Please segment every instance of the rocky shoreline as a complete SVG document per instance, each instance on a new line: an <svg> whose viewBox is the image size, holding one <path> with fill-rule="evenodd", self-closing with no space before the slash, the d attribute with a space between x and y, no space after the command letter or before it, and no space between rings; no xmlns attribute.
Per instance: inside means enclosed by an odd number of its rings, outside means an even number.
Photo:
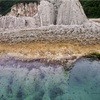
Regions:
<svg viewBox="0 0 100 100"><path fill-rule="evenodd" d="M99 43L95 45L94 44L90 44L84 45L80 43L71 41L73 42L69 43L71 42L49 42L43 41L45 42L39 41L41 42L26 42L20 43L22 42L18 43L3 43L5 42L1 43L0 41L0 55L4 55L11 56L18 58L21 60L30 61L34 59L37 60L41 59L40 60L42 61L55 63L60 64L58 63L62 64L67 61L72 62L79 58L80 57L86 55L90 53L96 52L100 53L100 47Z"/></svg>
<svg viewBox="0 0 100 100"><path fill-rule="evenodd" d="M35 16L33 13L34 11L33 6L31 6L35 4L28 4L30 9L29 12L29 16L26 16L25 12L22 12L25 10L24 7L23 3L16 5L14 5L8 15L0 17L0 54L4 54L12 56L15 56L27 59L41 59L41 58L45 59L49 59L50 62L56 62L54 63L60 62L67 59L67 61L74 58L75 56L75 59L86 54L94 52L100 52L100 23L94 22L92 20L88 20L88 19L85 14L79 1L73 1L69 0L69 3L65 0L61 0L62 2L54 0L45 0L41 0L39 6L38 4L37 10ZM11 11L15 11L18 14L19 11L24 14L17 16ZM31 16L32 13L33 15Z"/></svg>

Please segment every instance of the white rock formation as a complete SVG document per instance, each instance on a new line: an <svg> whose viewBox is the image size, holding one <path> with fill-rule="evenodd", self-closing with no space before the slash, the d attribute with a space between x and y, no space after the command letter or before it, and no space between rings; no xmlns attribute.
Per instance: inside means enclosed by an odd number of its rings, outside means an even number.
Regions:
<svg viewBox="0 0 100 100"><path fill-rule="evenodd" d="M5 16L3 17L1 17L0 20L0 27L4 29L13 28L18 28L21 27L19 28L24 27L25 23L25 20L21 18L13 17L7 16L9 17Z"/></svg>
<svg viewBox="0 0 100 100"><path fill-rule="evenodd" d="M64 0L46 0L51 3L58 8Z"/></svg>
<svg viewBox="0 0 100 100"><path fill-rule="evenodd" d="M88 21L86 16L80 3L79 0L41 0L39 7L39 9L41 21L42 26L45 26L56 23L58 25L80 25Z"/></svg>
<svg viewBox="0 0 100 100"><path fill-rule="evenodd" d="M62 4L60 6L58 10L57 23L58 25L62 25L60 24L65 25L79 25L85 23L83 22L87 22L87 19L82 7L79 1L80 0L62 0Z"/></svg>
<svg viewBox="0 0 100 100"><path fill-rule="evenodd" d="M40 4L38 8L41 22L41 26L47 26L53 24L54 24L55 18L55 13L53 4L45 0L41 0Z"/></svg>
<svg viewBox="0 0 100 100"><path fill-rule="evenodd" d="M20 3L18 4L14 4L16 5L12 6L11 10L7 15L9 16L10 15L18 17L21 16L33 17L38 11L38 7L36 3L32 3L26 4L28 3L22 4L24 3Z"/></svg>
<svg viewBox="0 0 100 100"><path fill-rule="evenodd" d="M32 3L26 4L24 5L23 3L19 4L13 6L10 13L9 12L8 16L4 16L0 17L0 31L7 29L15 29L38 28L44 26L49 26L47 27L46 27L48 31L54 31L58 34L58 33L66 33L68 32L67 31L71 33L84 33L80 31L86 30L84 31L90 33L91 33L91 29L95 34L96 29L99 33L100 29L100 24L92 23L94 22L89 22L87 18L79 1L80 0L42 0L40 1L40 5L38 5L38 8L37 7L35 3ZM34 4L35 4L36 9L38 9L38 12L34 14L33 12L37 10L35 10L34 9ZM52 28L52 29L53 30L49 29L51 25L55 25ZM63 27L61 31L62 32L60 32L59 25L62 27ZM88 32L87 30L88 27ZM66 25L66 29L65 27ZM66 32L64 32L65 30Z"/></svg>
<svg viewBox="0 0 100 100"><path fill-rule="evenodd" d="M38 14L33 17L20 17L10 16L6 16L0 17L0 28L7 29L18 29L21 28L19 29L27 27L31 28L35 28L40 26L40 20Z"/></svg>
<svg viewBox="0 0 100 100"><path fill-rule="evenodd" d="M64 0L42 0L40 1L40 5L38 5L38 7L36 3L32 3L26 4L28 3L22 4L24 3L16 4L12 7L10 12L7 14L7 18L6 16L4 17L0 17L0 28L16 28L29 27L33 27L33 28L42 26L57 25L80 25L88 21L80 3L79 0L66 0L68 1ZM14 17L11 17L12 16Z"/></svg>

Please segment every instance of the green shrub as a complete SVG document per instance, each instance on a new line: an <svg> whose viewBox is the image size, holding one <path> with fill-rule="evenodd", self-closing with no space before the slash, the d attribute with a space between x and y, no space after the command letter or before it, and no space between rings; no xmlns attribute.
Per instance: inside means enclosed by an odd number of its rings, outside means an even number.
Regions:
<svg viewBox="0 0 100 100"><path fill-rule="evenodd" d="M82 3L84 10L86 14L89 18L100 18L100 1L98 0L80 0L81 4Z"/></svg>
<svg viewBox="0 0 100 100"><path fill-rule="evenodd" d="M88 54L84 57L95 59L100 60L100 53L96 52L94 52L89 54Z"/></svg>

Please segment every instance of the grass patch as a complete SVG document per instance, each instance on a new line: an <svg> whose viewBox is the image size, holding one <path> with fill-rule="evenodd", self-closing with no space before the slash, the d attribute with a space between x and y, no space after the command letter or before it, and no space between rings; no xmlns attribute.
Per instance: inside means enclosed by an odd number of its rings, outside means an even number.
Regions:
<svg viewBox="0 0 100 100"><path fill-rule="evenodd" d="M85 55L85 57L95 59L100 60L100 53L96 52L92 52L94 53L91 53L87 55Z"/></svg>

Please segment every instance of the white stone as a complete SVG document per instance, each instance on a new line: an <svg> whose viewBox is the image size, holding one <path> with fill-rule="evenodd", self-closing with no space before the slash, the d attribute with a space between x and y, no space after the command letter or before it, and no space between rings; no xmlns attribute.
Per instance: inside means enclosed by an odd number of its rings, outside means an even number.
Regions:
<svg viewBox="0 0 100 100"><path fill-rule="evenodd" d="M33 17L20 17L10 16L6 16L0 17L0 28L7 29L19 29L27 27L31 28L35 28L40 26L40 20L38 15L37 15Z"/></svg>
<svg viewBox="0 0 100 100"><path fill-rule="evenodd" d="M67 1L63 1L58 10L57 23L59 25L63 24L64 25L79 25L85 23L87 20L87 18L85 14L79 1L80 0L65 0Z"/></svg>
<svg viewBox="0 0 100 100"><path fill-rule="evenodd" d="M43 0L40 2L40 4L38 8L41 22L41 26L47 26L53 24L54 24L55 18L54 8L53 4L50 3L50 2Z"/></svg>

